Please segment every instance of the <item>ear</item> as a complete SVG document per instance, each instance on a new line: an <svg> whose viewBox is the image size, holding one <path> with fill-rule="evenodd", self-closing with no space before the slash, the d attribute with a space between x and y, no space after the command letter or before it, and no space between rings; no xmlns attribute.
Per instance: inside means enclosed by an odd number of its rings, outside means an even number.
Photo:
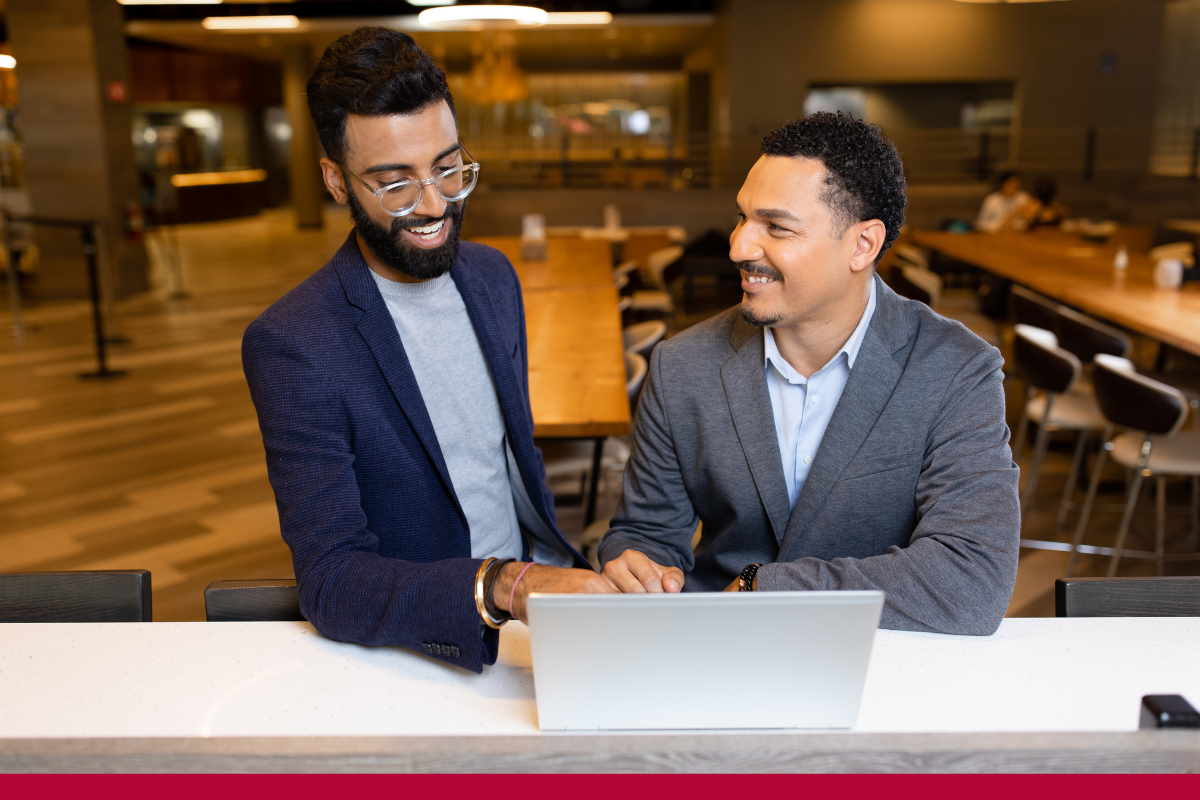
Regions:
<svg viewBox="0 0 1200 800"><path fill-rule="evenodd" d="M342 205L348 205L348 195L349 188L345 185L341 168L330 159L322 157L319 162L325 185L335 201Z"/></svg>
<svg viewBox="0 0 1200 800"><path fill-rule="evenodd" d="M857 224L852 230L856 230L855 248L852 254L849 266L853 272L859 272L873 267L877 258L883 247L886 237L886 227L878 218Z"/></svg>

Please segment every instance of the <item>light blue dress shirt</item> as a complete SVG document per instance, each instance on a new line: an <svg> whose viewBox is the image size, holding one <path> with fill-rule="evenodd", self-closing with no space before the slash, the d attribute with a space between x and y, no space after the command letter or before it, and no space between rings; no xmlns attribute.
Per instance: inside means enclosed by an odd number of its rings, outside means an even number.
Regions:
<svg viewBox="0 0 1200 800"><path fill-rule="evenodd" d="M795 371L780 355L770 328L765 328L765 369L775 426L790 503L793 509L803 487L828 425L846 384L876 307L876 286L872 278L868 303L859 323L847 341L828 363L807 379Z"/></svg>

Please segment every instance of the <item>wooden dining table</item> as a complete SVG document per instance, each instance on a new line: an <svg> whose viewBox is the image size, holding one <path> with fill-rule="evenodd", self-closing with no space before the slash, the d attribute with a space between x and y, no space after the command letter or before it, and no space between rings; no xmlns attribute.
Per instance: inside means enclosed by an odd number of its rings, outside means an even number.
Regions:
<svg viewBox="0 0 1200 800"><path fill-rule="evenodd" d="M528 348L530 397L536 438L592 439L594 443L589 491L584 522L585 526L594 520L600 465L605 437L626 435L630 430L631 416L626 384L625 356L617 292L614 284L608 242L569 238L548 240L546 260L526 261L520 258L520 238L515 236L477 237L473 241L494 247L509 258L520 277L525 308Z"/></svg>
<svg viewBox="0 0 1200 800"><path fill-rule="evenodd" d="M1106 243L1091 242L1078 235L1050 229L992 234L975 233L959 234L936 231L914 231L913 242L1012 281L1076 309L1184 351L1200 356L1200 283L1186 283L1181 290L1162 290L1153 285L1153 261L1144 253L1129 247L1129 268L1120 272L1112 266L1121 240L1120 231Z"/></svg>

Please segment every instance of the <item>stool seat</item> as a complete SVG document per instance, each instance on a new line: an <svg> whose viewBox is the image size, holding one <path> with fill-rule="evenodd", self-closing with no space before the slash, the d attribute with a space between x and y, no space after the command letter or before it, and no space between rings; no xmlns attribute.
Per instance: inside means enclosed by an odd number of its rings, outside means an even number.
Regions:
<svg viewBox="0 0 1200 800"><path fill-rule="evenodd" d="M1200 431L1189 429L1169 438L1160 438L1155 440L1146 466L1152 473L1168 475L1193 476L1200 475ZM1120 434L1113 440L1112 459L1123 467L1135 468L1139 460L1144 437L1137 434Z"/></svg>
<svg viewBox="0 0 1200 800"><path fill-rule="evenodd" d="M1105 428L1106 422L1093 395L1073 392L1069 392L1055 396L1050 416L1046 423L1047 428L1063 430L1099 430ZM1042 426L1046 405L1046 395L1041 395L1030 400L1025 408L1028 418L1037 424Z"/></svg>

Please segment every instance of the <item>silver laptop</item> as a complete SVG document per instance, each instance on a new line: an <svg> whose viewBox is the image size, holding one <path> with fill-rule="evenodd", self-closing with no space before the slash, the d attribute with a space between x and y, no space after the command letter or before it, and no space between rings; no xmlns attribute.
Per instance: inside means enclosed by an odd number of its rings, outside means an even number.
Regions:
<svg viewBox="0 0 1200 800"><path fill-rule="evenodd" d="M543 730L785 728L851 728L855 724L874 637L885 596L879 591L703 593L620 595L578 595L532 594L528 599L528 615L539 726Z"/></svg>

